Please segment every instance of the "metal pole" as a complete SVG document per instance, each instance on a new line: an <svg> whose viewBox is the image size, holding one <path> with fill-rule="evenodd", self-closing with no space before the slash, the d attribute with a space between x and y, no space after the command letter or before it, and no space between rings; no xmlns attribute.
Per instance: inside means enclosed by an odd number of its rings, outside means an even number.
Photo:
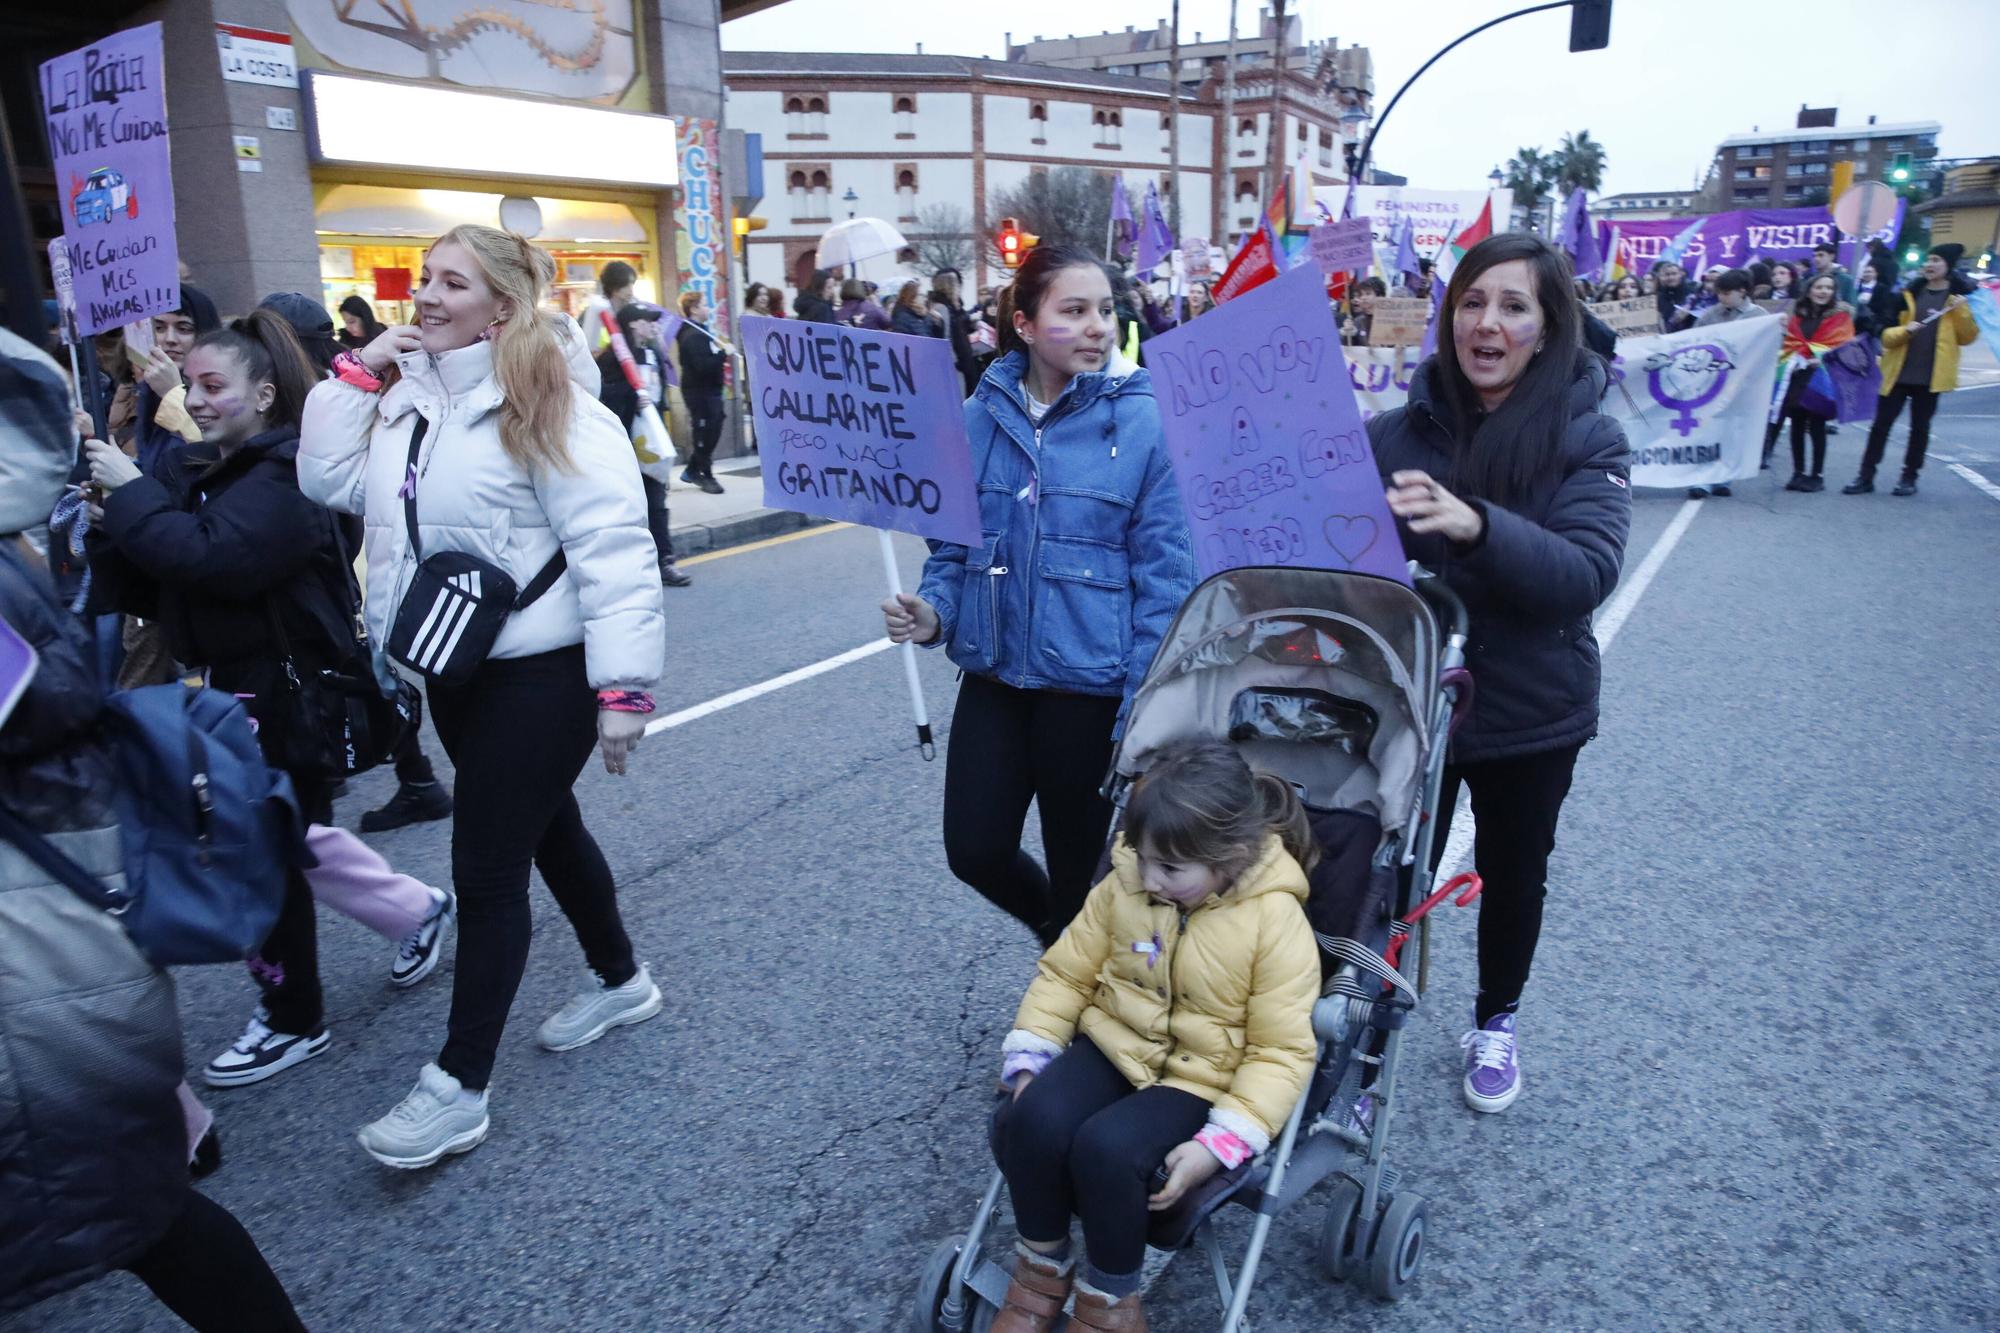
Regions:
<svg viewBox="0 0 2000 1333"><path fill-rule="evenodd" d="M1181 201L1181 171L1179 127L1181 76L1179 48L1179 0L1173 0L1171 13L1170 62L1169 156L1170 160L1169 187L1169 220L1176 247L1179 247L1182 230Z"/></svg>
<svg viewBox="0 0 2000 1333"><path fill-rule="evenodd" d="M1230 0L1228 33L1226 46L1223 115L1223 131L1220 146L1224 169L1216 173L1213 188L1222 202L1213 215L1226 222L1234 205L1234 185L1233 176L1237 127L1235 121L1235 82L1237 55L1236 43L1237 29L1237 0ZM1221 233L1226 237L1229 229L1225 224ZM1226 245L1226 241L1218 239L1216 243Z"/></svg>
<svg viewBox="0 0 2000 1333"><path fill-rule="evenodd" d="M1437 52L1411 75L1398 90L1381 115L1371 126L1354 172L1354 179L1361 179L1371 158L1373 144L1381 128L1401 98L1418 79L1443 56L1470 38L1503 22L1529 14L1548 10L1571 7L1573 0L1550 0L1550 2L1536 5L1499 16L1465 33Z"/></svg>

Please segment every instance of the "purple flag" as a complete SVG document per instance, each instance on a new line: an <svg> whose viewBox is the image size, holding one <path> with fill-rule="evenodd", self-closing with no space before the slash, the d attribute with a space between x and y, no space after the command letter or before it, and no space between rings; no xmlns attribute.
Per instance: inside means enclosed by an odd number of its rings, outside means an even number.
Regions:
<svg viewBox="0 0 2000 1333"><path fill-rule="evenodd" d="M1117 260L1129 254L1136 229L1127 191L1121 174L1114 175L1110 215L1112 238L1110 258Z"/></svg>
<svg viewBox="0 0 2000 1333"><path fill-rule="evenodd" d="M977 547L982 530L962 403L963 389L948 340L747 315L741 325L761 454L765 505Z"/></svg>
<svg viewBox="0 0 2000 1333"><path fill-rule="evenodd" d="M1421 276L1419 258L1414 247L1414 225L1412 216L1406 214L1401 225L1391 272L1407 277L1406 286L1413 287Z"/></svg>
<svg viewBox="0 0 2000 1333"><path fill-rule="evenodd" d="M1570 256L1573 262L1573 271L1580 276L1594 274L1600 267L1602 262L1595 231L1588 214L1586 192L1579 187L1570 196L1560 236L1560 245Z"/></svg>
<svg viewBox="0 0 2000 1333"><path fill-rule="evenodd" d="M40 69L45 128L73 276L78 334L83 337L176 309L180 303L175 222L164 95L161 24L155 22L112 34L93 44L45 62Z"/></svg>
<svg viewBox="0 0 2000 1333"><path fill-rule="evenodd" d="M1143 205L1143 218L1137 238L1137 267L1141 274L1147 274L1169 257L1174 245L1173 236L1161 212L1156 185L1149 181Z"/></svg>
<svg viewBox="0 0 2000 1333"><path fill-rule="evenodd" d="M1434 270L1431 279L1431 298L1432 306L1431 317L1425 331L1418 358L1420 362L1434 354L1442 320L1444 294L1448 283L1440 273Z"/></svg>

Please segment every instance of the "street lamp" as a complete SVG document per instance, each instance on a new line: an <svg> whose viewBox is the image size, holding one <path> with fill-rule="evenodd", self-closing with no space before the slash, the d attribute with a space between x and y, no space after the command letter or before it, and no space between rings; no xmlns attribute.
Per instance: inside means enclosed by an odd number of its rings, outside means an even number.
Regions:
<svg viewBox="0 0 2000 1333"><path fill-rule="evenodd" d="M1498 190L1503 183L1505 178L1497 164L1487 177L1492 190Z"/></svg>
<svg viewBox="0 0 2000 1333"><path fill-rule="evenodd" d="M855 215L854 206L858 200L858 196L851 186L845 190L842 201L848 205L848 219L853 219Z"/></svg>

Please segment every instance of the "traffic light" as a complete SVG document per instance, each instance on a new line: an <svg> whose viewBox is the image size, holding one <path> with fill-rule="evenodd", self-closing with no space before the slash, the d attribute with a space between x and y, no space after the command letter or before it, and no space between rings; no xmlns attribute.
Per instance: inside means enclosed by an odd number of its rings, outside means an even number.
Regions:
<svg viewBox="0 0 2000 1333"><path fill-rule="evenodd" d="M1889 175L1892 182L1900 183L1908 182L1911 178L1912 154L1908 152L1894 154Z"/></svg>
<svg viewBox="0 0 2000 1333"><path fill-rule="evenodd" d="M733 247L736 253L742 253L746 235L753 231L761 231L768 226L768 220L762 217L739 215L733 219L732 228L734 240Z"/></svg>
<svg viewBox="0 0 2000 1333"><path fill-rule="evenodd" d="M1028 253L1039 241L1038 235L1021 231L1016 218L1007 217L1000 220L995 243L1005 267L1009 269L1019 268Z"/></svg>
<svg viewBox="0 0 2000 1333"><path fill-rule="evenodd" d="M1920 248L1913 246L1907 250L1904 257L1907 265L1914 266L1921 262L1923 258L1923 253Z"/></svg>
<svg viewBox="0 0 2000 1333"><path fill-rule="evenodd" d="M1609 43L1612 0L1571 0L1572 13L1569 49L1572 53L1604 49Z"/></svg>

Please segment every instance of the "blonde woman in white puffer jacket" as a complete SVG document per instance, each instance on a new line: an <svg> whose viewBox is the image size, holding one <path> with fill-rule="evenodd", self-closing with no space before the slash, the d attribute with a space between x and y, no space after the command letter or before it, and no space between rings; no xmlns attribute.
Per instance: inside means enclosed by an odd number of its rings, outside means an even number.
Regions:
<svg viewBox="0 0 2000 1333"><path fill-rule="evenodd" d="M313 500L365 518L369 626L378 646L385 645L419 565L406 524L405 488L415 487L421 555L458 551L496 565L525 590L560 550L568 565L541 597L508 617L486 658L463 683L425 682L431 718L457 773L452 855L460 938L447 1040L403 1103L359 1132L363 1148L386 1165L414 1170L478 1145L488 1130L486 1087L509 1009L525 969L530 935L529 870L535 863L574 928L594 978L539 1030L545 1048L568 1051L659 1012L662 998L624 932L610 872L571 791L593 748L618 775L654 707L648 691L664 667L661 583L635 456L615 417L596 400L598 374L574 321L542 310L554 261L520 237L488 227L459 226L427 251L413 326L394 326L357 353L344 353L306 402L298 465L301 488ZM425 430L414 470L408 460L418 424Z"/></svg>

